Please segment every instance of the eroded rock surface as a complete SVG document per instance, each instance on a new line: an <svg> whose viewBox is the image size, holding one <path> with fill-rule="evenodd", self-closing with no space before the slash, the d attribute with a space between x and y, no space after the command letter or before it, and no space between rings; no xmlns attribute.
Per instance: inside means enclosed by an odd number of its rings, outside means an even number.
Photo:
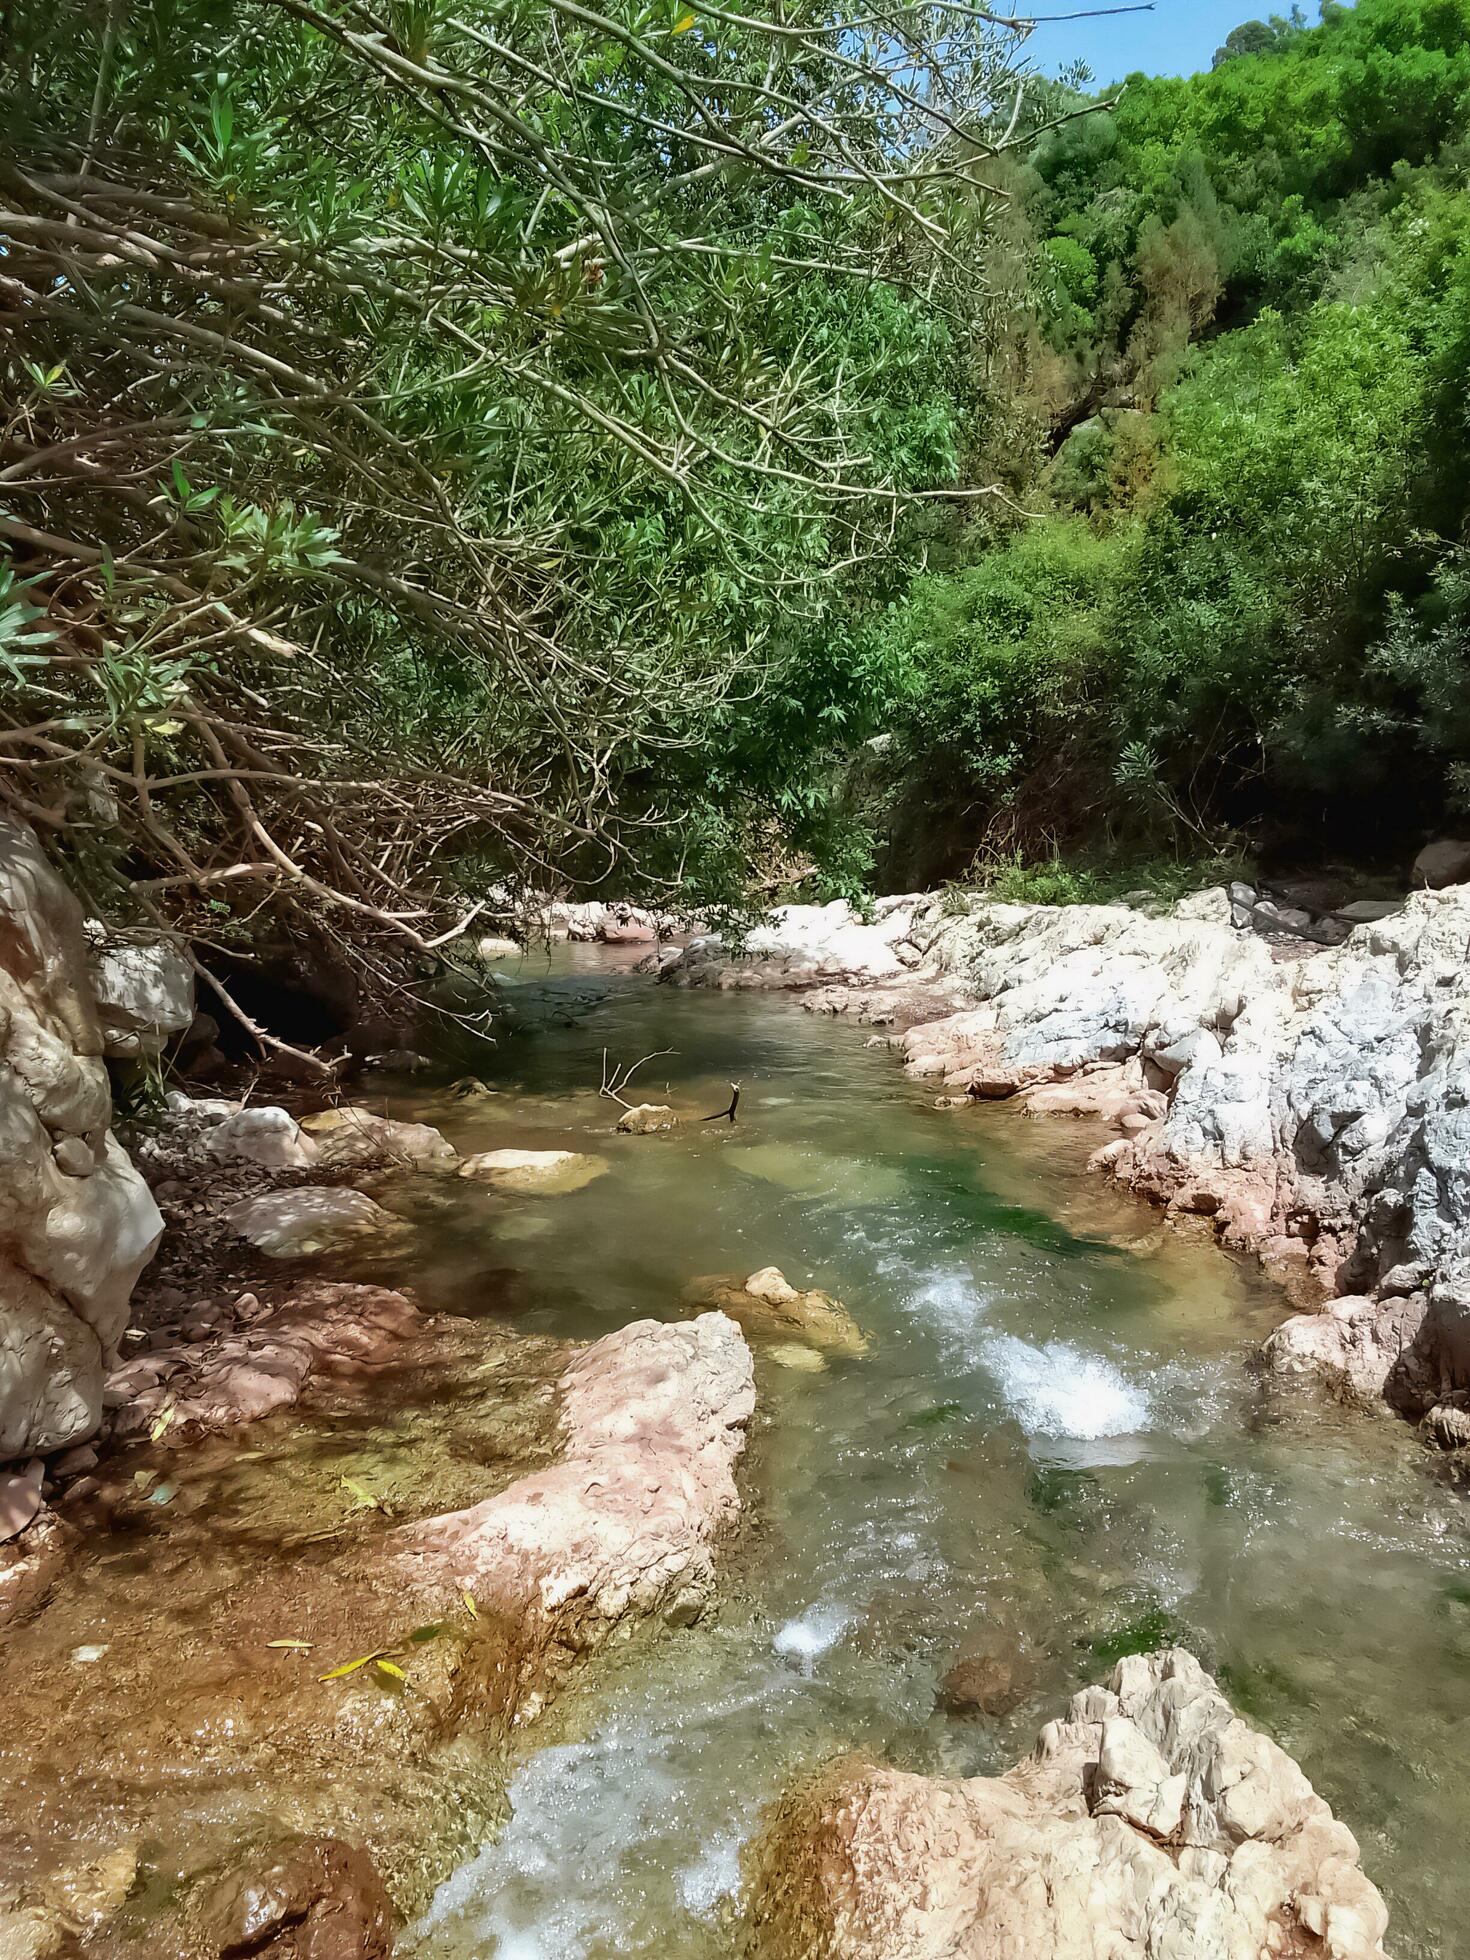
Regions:
<svg viewBox="0 0 1470 1960"><path fill-rule="evenodd" d="M93 1432L100 1416L103 1378L126 1324L129 1296L161 1233L162 1219L146 1187L111 1132L111 1097L104 1064L102 1033L91 988L80 906L49 865L29 829L0 820L0 1189L0 1460L58 1448Z"/></svg>
<svg viewBox="0 0 1470 1960"><path fill-rule="evenodd" d="M312 1378L354 1379L393 1356L398 1344L419 1330L420 1315L404 1295L380 1287L310 1282L294 1287L286 1301L249 1325L219 1337L158 1347L124 1364L109 1376L106 1399L115 1409L113 1431L121 1439L145 1437L157 1429L176 1440L201 1432L221 1430L272 1413L297 1401Z"/></svg>
<svg viewBox="0 0 1470 1960"><path fill-rule="evenodd" d="M1235 1715L1211 1678L1187 1652L1171 1650L1121 1661L1107 1685L1075 1696L1065 1718L1046 1725L1031 1756L1000 1778L928 1779L849 1758L783 1804L755 1852L750 1950L768 1960L1066 1960L1266 1960L1273 1955L1321 1955L1323 1960L1383 1960L1387 1909L1359 1865L1358 1845L1284 1751Z"/></svg>
<svg viewBox="0 0 1470 1960"><path fill-rule="evenodd" d="M428 1124L390 1119L358 1105L328 1109L302 1119L301 1128L315 1146L315 1162L321 1167L335 1169L389 1168L395 1166L448 1169L457 1163L459 1155L439 1130Z"/></svg>
<svg viewBox="0 0 1470 1960"><path fill-rule="evenodd" d="M424 1520L394 1534L391 1553L413 1590L453 1598L469 1590L481 1611L520 1627L525 1669L538 1677L562 1653L594 1648L620 1627L655 1615L674 1625L696 1618L714 1588L714 1544L740 1510L734 1475L755 1403L751 1357L737 1325L723 1314L709 1313L687 1324L635 1322L578 1353L563 1374L560 1424L565 1446L564 1459L466 1511Z"/></svg>

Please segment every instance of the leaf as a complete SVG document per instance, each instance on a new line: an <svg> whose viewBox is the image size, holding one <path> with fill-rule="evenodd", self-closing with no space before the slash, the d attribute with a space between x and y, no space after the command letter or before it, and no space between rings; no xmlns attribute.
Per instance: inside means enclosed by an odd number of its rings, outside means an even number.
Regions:
<svg viewBox="0 0 1470 1960"><path fill-rule="evenodd" d="M386 1512L386 1507L380 1498L376 1496L363 1485L354 1479L344 1475L340 1479L341 1485L357 1500L358 1508L367 1507Z"/></svg>
<svg viewBox="0 0 1470 1960"><path fill-rule="evenodd" d="M150 1427L148 1434L150 1441L155 1442L160 1440L174 1421L176 1414L176 1406L171 1398L164 1405Z"/></svg>
<svg viewBox="0 0 1470 1960"><path fill-rule="evenodd" d="M416 1645L426 1644L437 1638L444 1632L443 1624L428 1624L413 1630L409 1636L410 1643Z"/></svg>
<svg viewBox="0 0 1470 1960"><path fill-rule="evenodd" d="M380 1661L388 1650L376 1650L331 1669L317 1677L321 1683L345 1677Z"/></svg>
<svg viewBox="0 0 1470 1960"><path fill-rule="evenodd" d="M310 1651L313 1643L293 1638L283 1638L266 1642L265 1646L270 1649L288 1650L305 1652Z"/></svg>
<svg viewBox="0 0 1470 1960"><path fill-rule="evenodd" d="M159 1484L150 1494L147 1499L148 1503L161 1506L171 1502L178 1492L178 1484L170 1482L165 1482Z"/></svg>
<svg viewBox="0 0 1470 1960"><path fill-rule="evenodd" d="M377 1670L385 1676L407 1684L408 1677L402 1668L389 1659L380 1656L375 1658L374 1664Z"/></svg>
<svg viewBox="0 0 1470 1960"><path fill-rule="evenodd" d="M158 1475L158 1471L151 1469L143 1469L134 1473L133 1480L136 1488L140 1491L146 1491Z"/></svg>
<svg viewBox="0 0 1470 1960"><path fill-rule="evenodd" d="M478 1610L475 1601L469 1593L465 1592L463 1596L464 1605L472 1618L479 1619Z"/></svg>
<svg viewBox="0 0 1470 1960"><path fill-rule="evenodd" d="M677 35L688 31L696 24L696 14L692 11L687 11L678 18L674 24L672 32Z"/></svg>

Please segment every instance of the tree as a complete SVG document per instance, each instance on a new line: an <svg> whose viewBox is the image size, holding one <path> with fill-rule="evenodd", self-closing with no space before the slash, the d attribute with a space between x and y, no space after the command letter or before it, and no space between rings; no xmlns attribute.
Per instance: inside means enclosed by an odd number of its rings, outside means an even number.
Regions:
<svg viewBox="0 0 1470 1960"><path fill-rule="evenodd" d="M439 0L174 0L93 7L22 0L5 11L0 296L10 408L0 458L0 536L10 551L0 797L132 890L143 909L194 928L273 892L429 949L453 928L456 891L502 877L597 876L667 819L654 794L627 809L619 789L701 736L722 701L762 686L789 626L890 545L901 509L951 482L956 462L945 367L981 303L986 167L1029 123L1013 32L959 0L900 0L858 11L802 0L756 16L680 0L483 0L454 12ZM887 323L859 348L854 314Z"/></svg>

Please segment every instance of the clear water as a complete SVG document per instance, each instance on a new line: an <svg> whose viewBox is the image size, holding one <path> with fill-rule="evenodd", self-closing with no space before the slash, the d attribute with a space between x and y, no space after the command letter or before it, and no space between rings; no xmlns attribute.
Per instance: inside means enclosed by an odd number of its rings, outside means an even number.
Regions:
<svg viewBox="0 0 1470 1960"><path fill-rule="evenodd" d="M610 1173L567 1196L502 1197L464 1182L404 1185L392 1198L422 1224L419 1289L437 1304L560 1335L591 1337L637 1316L671 1316L692 1277L771 1265L840 1296L872 1338L870 1354L806 1374L757 1356L761 1405L745 1476L754 1518L719 1607L702 1623L605 1665L546 1722L513 1781L506 1825L452 1876L403 1943L429 1960L601 1960L614 1955L713 1957L731 1952L742 1848L763 1805L802 1769L857 1748L912 1768L966 1775L1005 1767L1072 1690L1105 1674L1118 1653L1179 1639L1220 1674L1239 1707L1281 1740L1362 1840L1365 1866L1390 1897L1396 1955L1450 1960L1470 1912L1466 1743L1470 1736L1470 1549L1461 1502L1394 1426L1273 1400L1247 1362L1283 1305L1254 1273L1172 1232L1085 1172L1086 1133L995 1108L944 1112L862 1033L778 998L681 994L605 968L590 954L523 1002L604 996L585 1017L461 1059L503 1086L495 1100L469 1104L415 1084L388 1103L439 1122L460 1148L573 1147L605 1155ZM673 1136L619 1137L597 1092L603 1048L618 1062L670 1048L636 1077L643 1094L697 1117L743 1085L739 1124L689 1124ZM936 1683L963 1650L984 1649L1015 1667L1019 1700L1003 1719L940 1713ZM535 987L545 972L531 961L516 977Z"/></svg>

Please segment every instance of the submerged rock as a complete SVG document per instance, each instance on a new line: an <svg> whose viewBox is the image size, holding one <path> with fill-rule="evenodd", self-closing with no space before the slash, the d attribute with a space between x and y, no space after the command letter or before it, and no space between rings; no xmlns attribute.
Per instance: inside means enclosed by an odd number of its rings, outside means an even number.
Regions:
<svg viewBox="0 0 1470 1960"><path fill-rule="evenodd" d="M270 1192L231 1207L224 1215L230 1228L273 1259L303 1257L338 1248L361 1236L400 1227L401 1222L361 1191L343 1187L306 1185Z"/></svg>
<svg viewBox="0 0 1470 1960"><path fill-rule="evenodd" d="M407 1586L453 1599L468 1590L480 1611L514 1628L526 1671L537 1677L560 1655L596 1647L625 1622L656 1616L677 1625L696 1618L713 1591L715 1541L741 1509L734 1474L755 1402L751 1357L737 1326L722 1314L710 1313L689 1324L635 1322L578 1353L562 1376L563 1460L469 1510L423 1520L393 1534L391 1553Z"/></svg>
<svg viewBox="0 0 1470 1960"><path fill-rule="evenodd" d="M559 1150L534 1151L506 1148L467 1157L460 1165L459 1174L508 1190L547 1195L566 1193L585 1187L609 1168L605 1160L581 1153Z"/></svg>
<svg viewBox="0 0 1470 1960"><path fill-rule="evenodd" d="M868 1340L842 1304L818 1289L797 1290L776 1267L766 1267L743 1280L733 1277L711 1277L692 1280L685 1296L690 1305L728 1314L749 1336L793 1343L798 1347L857 1356L867 1352ZM810 1366L806 1361L791 1359L789 1349L783 1365Z"/></svg>
<svg viewBox="0 0 1470 1960"><path fill-rule="evenodd" d="M987 1960L1004 1954L1043 1960L1237 1960L1310 1952L1329 1960L1381 1960L1388 1912L1359 1865L1357 1843L1281 1748L1240 1720L1192 1655L1171 1650L1121 1661L1106 1686L1076 1695L1065 1718L1043 1728L1033 1755L999 1778L928 1779L848 1758L781 1804L754 1854L749 1950L764 1960Z"/></svg>
<svg viewBox="0 0 1470 1960"><path fill-rule="evenodd" d="M111 1098L79 907L25 826L0 819L0 1181L4 1190L4 1222L0 1255L0 1461L56 1449L93 1433L100 1418L103 1377L126 1325L131 1290L162 1235L162 1220L153 1198L111 1132Z"/></svg>
<svg viewBox="0 0 1470 1960"><path fill-rule="evenodd" d="M283 1843L214 1882L193 1909L198 1926L222 1960L244 1960L244 1956L263 1956L265 1960L390 1960L398 1919L384 1885L366 1854L337 1838L305 1837Z"/></svg>

